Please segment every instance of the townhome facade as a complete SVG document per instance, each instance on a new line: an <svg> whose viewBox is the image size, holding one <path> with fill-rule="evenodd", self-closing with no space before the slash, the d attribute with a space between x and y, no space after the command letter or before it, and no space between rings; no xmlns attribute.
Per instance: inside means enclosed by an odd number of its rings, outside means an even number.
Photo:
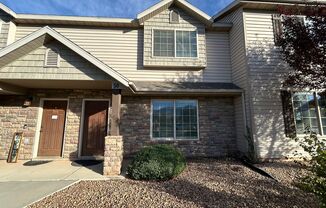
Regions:
<svg viewBox="0 0 326 208"><path fill-rule="evenodd" d="M276 14L277 2L237 1L215 16L210 17L184 0L163 0L141 13L134 19L56 16L16 14L4 5L0 7L1 18L0 49L0 158L6 160L14 132L23 132L23 139L19 153L19 159L61 158L66 159L104 159L104 174L119 172L119 164L122 158L131 156L143 147L157 143L172 144L179 148L189 157L213 157L240 156L248 152L248 137L253 139L257 156L262 159L292 156L299 146L286 136L286 123L283 115L281 78L287 67L281 60L279 49L274 42L273 14ZM322 122L323 105L317 108ZM282 6L293 6L293 2L283 3Z"/></svg>

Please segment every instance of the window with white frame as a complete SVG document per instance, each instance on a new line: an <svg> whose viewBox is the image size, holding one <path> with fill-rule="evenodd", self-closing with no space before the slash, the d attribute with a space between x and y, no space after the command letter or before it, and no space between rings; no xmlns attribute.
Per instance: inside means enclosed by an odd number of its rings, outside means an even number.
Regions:
<svg viewBox="0 0 326 208"><path fill-rule="evenodd" d="M197 31L193 31L171 30L156 30L156 28L153 32L153 55L159 57L197 57Z"/></svg>
<svg viewBox="0 0 326 208"><path fill-rule="evenodd" d="M174 55L174 31L170 30L154 30L154 56L169 57L173 57Z"/></svg>
<svg viewBox="0 0 326 208"><path fill-rule="evenodd" d="M197 55L197 37L196 31L176 31L176 56L179 57L196 57Z"/></svg>
<svg viewBox="0 0 326 208"><path fill-rule="evenodd" d="M326 95L320 95L317 93L293 93L293 103L294 117L296 128L296 132L299 134L303 134L312 131L321 134L326 134Z"/></svg>
<svg viewBox="0 0 326 208"><path fill-rule="evenodd" d="M152 139L175 139L177 140L198 139L198 105L196 100L152 100Z"/></svg>

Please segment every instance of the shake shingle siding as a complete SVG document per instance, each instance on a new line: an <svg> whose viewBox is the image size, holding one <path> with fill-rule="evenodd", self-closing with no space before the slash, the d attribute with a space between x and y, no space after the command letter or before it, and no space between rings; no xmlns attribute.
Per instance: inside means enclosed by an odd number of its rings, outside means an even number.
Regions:
<svg viewBox="0 0 326 208"><path fill-rule="evenodd" d="M9 29L9 25L11 17L7 14L1 10L0 11L0 22L1 26L0 38L0 49L6 46L7 46L8 35Z"/></svg>

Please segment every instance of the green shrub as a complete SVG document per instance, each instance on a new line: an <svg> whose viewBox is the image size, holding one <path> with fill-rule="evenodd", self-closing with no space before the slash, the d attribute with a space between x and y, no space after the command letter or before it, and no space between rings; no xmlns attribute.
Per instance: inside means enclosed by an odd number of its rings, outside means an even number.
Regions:
<svg viewBox="0 0 326 208"><path fill-rule="evenodd" d="M186 167L186 163L184 155L178 150L172 146L168 145L153 145L155 146L146 147L139 151L128 167L127 174L130 178L138 180L167 180L172 178L180 174Z"/></svg>
<svg viewBox="0 0 326 208"><path fill-rule="evenodd" d="M301 176L299 183L299 187L305 190L313 193L319 198L321 207L326 208L326 141L318 137L316 133L312 132L306 136L302 139L296 138L296 141L299 141L300 145L310 156L308 168L309 172L307 176Z"/></svg>

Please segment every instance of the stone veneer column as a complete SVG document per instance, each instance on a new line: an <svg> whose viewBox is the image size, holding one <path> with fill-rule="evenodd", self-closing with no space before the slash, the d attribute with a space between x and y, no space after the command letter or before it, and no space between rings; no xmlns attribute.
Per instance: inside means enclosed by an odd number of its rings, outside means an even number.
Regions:
<svg viewBox="0 0 326 208"><path fill-rule="evenodd" d="M103 174L107 176L115 176L120 175L121 171L123 156L123 137L121 136L108 136L106 137L105 138L105 142L104 161L104 165Z"/></svg>

